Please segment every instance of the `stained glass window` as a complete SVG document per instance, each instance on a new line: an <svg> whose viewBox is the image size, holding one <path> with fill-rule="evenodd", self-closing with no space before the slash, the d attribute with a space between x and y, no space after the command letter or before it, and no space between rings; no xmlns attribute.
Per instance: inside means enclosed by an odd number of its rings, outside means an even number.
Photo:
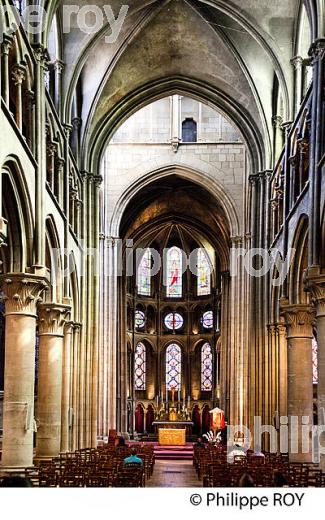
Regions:
<svg viewBox="0 0 325 520"><path fill-rule="evenodd" d="M183 326L184 320L181 314L177 313L170 313L165 316L164 322L167 329L172 330L178 330Z"/></svg>
<svg viewBox="0 0 325 520"><path fill-rule="evenodd" d="M315 338L313 338L312 343L312 355L313 375L313 384L317 384L318 382L318 346L317 342Z"/></svg>
<svg viewBox="0 0 325 520"><path fill-rule="evenodd" d="M201 391L212 391L212 352L211 347L209 343L205 343L201 349Z"/></svg>
<svg viewBox="0 0 325 520"><path fill-rule="evenodd" d="M209 295L211 292L211 270L209 261L207 253L201 248L198 249L197 268L197 290L199 296Z"/></svg>
<svg viewBox="0 0 325 520"><path fill-rule="evenodd" d="M166 384L168 391L173 389L176 391L180 390L181 384L181 348L176 344L171 344L167 347L166 354Z"/></svg>
<svg viewBox="0 0 325 520"><path fill-rule="evenodd" d="M146 390L146 346L141 342L137 344L135 354L135 390Z"/></svg>
<svg viewBox="0 0 325 520"><path fill-rule="evenodd" d="M137 310L135 312L135 327L138 329L140 329L144 327L145 323L145 315L143 311Z"/></svg>
<svg viewBox="0 0 325 520"><path fill-rule="evenodd" d="M213 312L211 311L207 311L203 313L201 320L201 322L204 328L209 329L211 329L213 326Z"/></svg>
<svg viewBox="0 0 325 520"><path fill-rule="evenodd" d="M151 292L151 260L152 256L149 248L147 248L144 253L141 260L140 264L138 268L138 275L137 279L138 293L145 296L150 296Z"/></svg>
<svg viewBox="0 0 325 520"><path fill-rule="evenodd" d="M167 252L167 297L182 297L182 251L177 247L171 247Z"/></svg>

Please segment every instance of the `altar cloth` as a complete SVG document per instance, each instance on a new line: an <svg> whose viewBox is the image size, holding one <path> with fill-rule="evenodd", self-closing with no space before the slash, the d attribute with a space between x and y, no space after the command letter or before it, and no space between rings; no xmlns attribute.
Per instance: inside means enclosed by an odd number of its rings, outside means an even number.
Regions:
<svg viewBox="0 0 325 520"><path fill-rule="evenodd" d="M163 428L159 428L158 433L158 440L160 445L185 445L186 443L186 429L169 428L165 429Z"/></svg>

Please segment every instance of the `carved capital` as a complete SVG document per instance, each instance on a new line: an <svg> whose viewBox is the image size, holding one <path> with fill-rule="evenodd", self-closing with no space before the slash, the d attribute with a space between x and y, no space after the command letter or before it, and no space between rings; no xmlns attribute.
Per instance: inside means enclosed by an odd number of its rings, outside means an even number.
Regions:
<svg viewBox="0 0 325 520"><path fill-rule="evenodd" d="M56 60L53 64L54 69L60 74L63 72L64 68L65 65L63 61L59 60Z"/></svg>
<svg viewBox="0 0 325 520"><path fill-rule="evenodd" d="M15 64L12 68L11 72L12 78L13 81L16 86L22 84L26 77L26 69L23 65Z"/></svg>
<svg viewBox="0 0 325 520"><path fill-rule="evenodd" d="M308 53L311 58L313 66L317 61L324 59L325 53L325 38L320 38L312 43Z"/></svg>
<svg viewBox="0 0 325 520"><path fill-rule="evenodd" d="M285 318L285 322L287 330L287 335L288 339L293 338L313 338L313 327L315 323L315 310L312 306L303 304L296 304L292 305L281 303L281 315Z"/></svg>
<svg viewBox="0 0 325 520"><path fill-rule="evenodd" d="M58 157L56 163L57 167L57 171L59 174L63 173L65 162L66 161L62 158Z"/></svg>
<svg viewBox="0 0 325 520"><path fill-rule="evenodd" d="M307 273L305 281L306 290L310 293L312 300L316 308L316 317L325 317L325 274L310 274L309 277Z"/></svg>
<svg viewBox="0 0 325 520"><path fill-rule="evenodd" d="M297 144L300 152L302 153L300 154L304 154L308 153L309 147L309 141L306 139L300 139Z"/></svg>
<svg viewBox="0 0 325 520"><path fill-rule="evenodd" d="M34 46L34 53L36 61L38 62L41 67L46 68L47 68L47 64L50 59L49 54L47 50L43 45L39 44L38 44Z"/></svg>
<svg viewBox="0 0 325 520"><path fill-rule="evenodd" d="M49 156L53 157L55 154L57 150L57 145L53 143L48 143L46 148L48 156Z"/></svg>
<svg viewBox="0 0 325 520"><path fill-rule="evenodd" d="M34 91L30 90L25 90L23 95L26 100L27 104L30 106L35 105L36 99L35 100L35 95Z"/></svg>
<svg viewBox="0 0 325 520"><path fill-rule="evenodd" d="M42 301L42 295L45 290L48 290L49 284L48 280L34 275L26 274L13 274L2 275L0 281L3 293L3 299L5 303L6 315L15 314L37 317L37 304Z"/></svg>
<svg viewBox="0 0 325 520"><path fill-rule="evenodd" d="M69 315L71 311L71 307L66 305L54 304L47 304L45 303L38 306L39 316L39 335L54 336L64 336L64 328L68 319Z"/></svg>
<svg viewBox="0 0 325 520"><path fill-rule="evenodd" d="M63 127L66 138L69 139L73 128L72 125L66 124L64 124Z"/></svg>
<svg viewBox="0 0 325 520"><path fill-rule="evenodd" d="M179 138L173 138L171 139L171 143L172 151L175 153L177 153L179 146L181 142Z"/></svg>
<svg viewBox="0 0 325 520"><path fill-rule="evenodd" d="M249 181L251 185L256 185L259 180L259 178L258 174L251 174L253 175L249 175Z"/></svg>
<svg viewBox="0 0 325 520"><path fill-rule="evenodd" d="M64 335L72 334L74 329L74 325L75 325L73 321L66 321L64 325Z"/></svg>
<svg viewBox="0 0 325 520"><path fill-rule="evenodd" d="M11 36L4 34L1 46L2 54L8 56L11 48L12 48L13 44L13 39Z"/></svg>
<svg viewBox="0 0 325 520"><path fill-rule="evenodd" d="M79 323L74 323L73 328L75 334L80 334L81 328L81 324Z"/></svg>
<svg viewBox="0 0 325 520"><path fill-rule="evenodd" d="M303 62L303 58L300 56L294 56L290 61L290 62L296 70L299 69L301 69Z"/></svg>
<svg viewBox="0 0 325 520"><path fill-rule="evenodd" d="M286 121L284 122L283 122L281 127L284 132L287 137L291 129L292 125L292 121Z"/></svg>
<svg viewBox="0 0 325 520"><path fill-rule="evenodd" d="M96 187L99 188L100 188L101 185L103 181L103 177L100 175L95 175L94 178L94 182Z"/></svg>
<svg viewBox="0 0 325 520"><path fill-rule="evenodd" d="M272 117L272 123L273 127L277 129L281 129L282 131L283 119L281 116L277 115L276 115Z"/></svg>
<svg viewBox="0 0 325 520"><path fill-rule="evenodd" d="M273 340L276 336L277 332L277 328L276 324L269 324L267 327L270 335Z"/></svg>
<svg viewBox="0 0 325 520"><path fill-rule="evenodd" d="M231 236L230 239L231 245L236 248L238 247L242 247L243 241L244 240L242 236Z"/></svg>
<svg viewBox="0 0 325 520"><path fill-rule="evenodd" d="M287 330L285 324L283 323L277 323L276 326L276 330L279 337L283 337L286 338L287 334Z"/></svg>
<svg viewBox="0 0 325 520"><path fill-rule="evenodd" d="M77 117L72 120L73 129L78 130L81 128L82 123L82 119L78 117Z"/></svg>

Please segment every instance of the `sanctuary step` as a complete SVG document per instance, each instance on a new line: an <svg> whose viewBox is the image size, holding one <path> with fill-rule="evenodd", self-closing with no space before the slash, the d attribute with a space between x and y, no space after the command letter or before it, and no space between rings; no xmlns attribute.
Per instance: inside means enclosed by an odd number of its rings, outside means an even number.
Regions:
<svg viewBox="0 0 325 520"><path fill-rule="evenodd" d="M193 443L187 443L183 446L167 446L156 444L155 443L154 447L155 460L193 460Z"/></svg>

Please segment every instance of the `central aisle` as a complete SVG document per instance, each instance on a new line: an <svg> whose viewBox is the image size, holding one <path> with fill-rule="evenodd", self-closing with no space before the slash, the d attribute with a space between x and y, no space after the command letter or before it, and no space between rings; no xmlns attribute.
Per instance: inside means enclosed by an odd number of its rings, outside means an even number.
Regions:
<svg viewBox="0 0 325 520"><path fill-rule="evenodd" d="M147 487L202 487L201 481L199 481L193 465L192 461L186 461L182 460L178 461L159 460L156 461L153 474L146 486Z"/></svg>

